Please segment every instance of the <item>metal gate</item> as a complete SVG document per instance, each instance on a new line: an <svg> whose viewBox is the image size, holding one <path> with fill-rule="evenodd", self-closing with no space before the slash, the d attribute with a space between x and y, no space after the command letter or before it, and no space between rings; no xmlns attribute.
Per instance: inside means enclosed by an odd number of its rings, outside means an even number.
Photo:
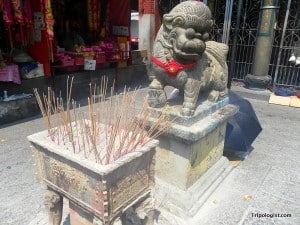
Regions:
<svg viewBox="0 0 300 225"><path fill-rule="evenodd" d="M212 39L216 41L225 43L229 45L228 65L233 64L231 74L232 80L239 80L243 81L246 75L251 73L251 71L256 41L260 10L262 1L260 0L244 0L240 13L238 10L238 1L234 0L208 0L208 5L211 9L214 21L214 26L212 34ZM277 16L277 21L275 29L273 47L269 69L269 75L272 76L274 84L279 85L300 87L300 28L300 0L283 0L278 2L280 7ZM236 24L238 14L240 14L240 22L238 27ZM289 61L293 55L296 57L294 62ZM235 48L235 55L233 56L233 50ZM296 56L299 55L298 62ZM286 22L286 28L283 27ZM236 42L232 41L236 38Z"/></svg>
<svg viewBox="0 0 300 225"><path fill-rule="evenodd" d="M269 70L269 74L271 74L273 78L274 85L284 86L297 88L300 87L300 0L280 0L280 6L277 18L277 23L275 28L273 46L273 50L270 63Z"/></svg>
<svg viewBox="0 0 300 225"><path fill-rule="evenodd" d="M212 39L216 41L225 43L229 45L229 52L227 60L229 66L231 63L235 64L231 67L235 69L231 72L230 70L232 79L239 80L244 80L245 76L251 72L251 69L253 58L256 40L258 23L259 19L259 13L261 2L261 0L249 0L243 1L243 6L240 12L238 12L238 1L228 0L217 0L213 1L208 1L208 4L212 11L213 17L215 22L214 27L212 34ZM240 14L240 22L238 27L236 23L238 14ZM236 49L234 58L232 55L233 44L235 44L235 49ZM235 43L233 43L234 37L236 34L237 35Z"/></svg>

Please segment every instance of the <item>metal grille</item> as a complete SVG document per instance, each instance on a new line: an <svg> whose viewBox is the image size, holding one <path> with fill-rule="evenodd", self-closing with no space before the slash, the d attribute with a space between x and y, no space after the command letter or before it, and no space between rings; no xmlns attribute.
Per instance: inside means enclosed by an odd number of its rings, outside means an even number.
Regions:
<svg viewBox="0 0 300 225"><path fill-rule="evenodd" d="M229 53L227 59L229 65L232 53L232 43L236 28L238 36L237 39L236 53L234 62L234 70L232 75L231 73L232 78L238 80L243 80L247 74L251 72L251 68L252 64L257 33L257 29L259 17L259 11L261 3L261 0L248 0L244 1L241 14L240 23L239 27L236 26L237 17L237 9L238 1L222 0L215 0L213 4L209 5L212 10L213 17L215 22L212 34L212 39L219 42L227 43L229 46ZM232 4L232 9L230 8L230 4ZM224 38L227 34L228 38Z"/></svg>
<svg viewBox="0 0 300 225"><path fill-rule="evenodd" d="M277 24L275 28L274 40L273 44L273 48L269 70L269 74L272 75L274 81L276 85L300 87L300 9L300 1L295 0L290 2L290 8L288 8L289 5L287 0L283 0L285 1L280 1L280 8L278 14ZM293 55L296 60L290 60ZM285 20L286 18L286 26L284 26ZM299 63L296 62L298 56L298 60ZM275 73L278 75L275 78Z"/></svg>
<svg viewBox="0 0 300 225"><path fill-rule="evenodd" d="M256 40L257 29L249 29L241 28L243 29L239 29L239 35L237 45L236 58L234 62L234 71L231 78L239 80L244 80L245 76L250 73L251 73L251 69L252 65L255 46ZM229 42L229 49L233 45ZM229 57L231 56L232 52L229 52Z"/></svg>
<svg viewBox="0 0 300 225"><path fill-rule="evenodd" d="M226 0L217 0L215 1L210 1L209 0L208 5L212 13L213 21L214 21L213 28L211 34L211 39L218 42L222 42L223 34L223 30L225 14L227 17L226 4Z"/></svg>

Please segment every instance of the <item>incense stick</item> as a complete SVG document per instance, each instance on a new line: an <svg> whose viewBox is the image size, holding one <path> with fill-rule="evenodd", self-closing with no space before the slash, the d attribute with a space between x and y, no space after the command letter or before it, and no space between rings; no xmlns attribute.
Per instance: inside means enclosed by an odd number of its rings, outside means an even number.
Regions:
<svg viewBox="0 0 300 225"><path fill-rule="evenodd" d="M123 91L119 94L114 96L114 84L110 89L110 95L108 100L106 100L108 81L107 77L102 77L99 88L96 84L89 84L89 90L88 103L86 116L80 109L80 105L77 106L76 101L71 98L73 83L73 78L68 77L66 87L66 105L65 110L62 97L56 97L54 91L48 88L47 93L40 96L36 88L34 92L36 98L47 128L50 140L59 145L71 146L73 154L81 154L83 158L90 159L104 165L111 163L126 154L139 148L168 130L172 126L172 121L166 121L165 117L163 113L150 124L151 113L149 110L148 105L145 99L140 110L136 110L136 98L138 95L138 88L131 91L125 87Z"/></svg>

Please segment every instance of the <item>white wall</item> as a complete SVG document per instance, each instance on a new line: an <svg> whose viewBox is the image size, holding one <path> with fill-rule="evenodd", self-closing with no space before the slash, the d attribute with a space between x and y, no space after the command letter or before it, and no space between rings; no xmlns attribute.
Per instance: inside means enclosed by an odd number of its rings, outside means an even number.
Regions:
<svg viewBox="0 0 300 225"><path fill-rule="evenodd" d="M150 14L139 15L139 50L147 50L148 54L148 59L150 59L150 54L152 53L153 45L155 37L155 20L154 15Z"/></svg>

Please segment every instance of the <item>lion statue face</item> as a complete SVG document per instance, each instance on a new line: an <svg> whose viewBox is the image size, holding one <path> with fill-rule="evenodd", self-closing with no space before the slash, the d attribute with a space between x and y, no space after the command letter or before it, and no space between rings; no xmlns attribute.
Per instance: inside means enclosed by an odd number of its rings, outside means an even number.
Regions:
<svg viewBox="0 0 300 225"><path fill-rule="evenodd" d="M172 57L177 61L183 63L190 63L195 62L199 60L206 47L205 43L209 38L209 32L212 26L211 14L206 6L195 1L187 1L183 2L172 9L170 13L163 16L163 20L164 38L168 41L171 46L172 50Z"/></svg>

